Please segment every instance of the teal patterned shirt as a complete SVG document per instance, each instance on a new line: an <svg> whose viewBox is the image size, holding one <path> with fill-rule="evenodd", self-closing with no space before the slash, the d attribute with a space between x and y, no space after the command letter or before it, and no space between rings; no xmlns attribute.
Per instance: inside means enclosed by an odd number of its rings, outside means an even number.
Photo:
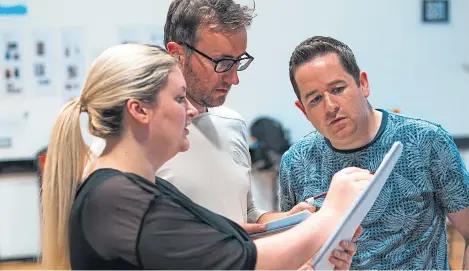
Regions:
<svg viewBox="0 0 469 271"><path fill-rule="evenodd" d="M376 202L362 223L364 230L357 243L358 249L352 263L351 269L449 269L447 251L446 226L446 215L469 207L469 173L450 134L440 126L423 120L403 116L380 110L384 115L378 132L372 142L358 149L345 151L334 149L328 140L315 131L306 136L293 145L282 157L280 173L280 199L282 212L289 210L298 203L322 192L327 191L333 174L346 167L353 166L375 171L395 141L401 141L403 145L403 152ZM317 207L321 206L323 199L319 199L314 203Z"/></svg>

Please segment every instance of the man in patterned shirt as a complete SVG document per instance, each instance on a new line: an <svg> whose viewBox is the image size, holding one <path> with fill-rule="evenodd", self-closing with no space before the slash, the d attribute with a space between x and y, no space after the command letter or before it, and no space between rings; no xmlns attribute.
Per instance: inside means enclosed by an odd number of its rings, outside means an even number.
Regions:
<svg viewBox="0 0 469 271"><path fill-rule="evenodd" d="M281 210L290 210L293 206L315 195L328 190L332 175L345 167L353 166L375 171L394 142L401 141L405 147L402 154L375 204L363 222L364 231L357 243L358 250L350 269L449 269L446 234L446 216L466 240L463 269L469 268L469 251L467 247L469 236L469 174L450 134L440 126L424 120L397 115L385 110L373 109L367 100L370 92L367 74L360 71L352 52L347 45L328 37L312 37L298 45L290 58L290 79L298 99L296 105L316 129L291 147L282 158L280 174ZM321 207L322 199L312 203L317 207Z"/></svg>

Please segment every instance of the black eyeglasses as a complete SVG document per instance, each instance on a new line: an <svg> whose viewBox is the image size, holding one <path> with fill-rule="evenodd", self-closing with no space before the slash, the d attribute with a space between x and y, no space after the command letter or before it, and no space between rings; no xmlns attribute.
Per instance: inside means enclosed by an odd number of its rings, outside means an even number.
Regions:
<svg viewBox="0 0 469 271"><path fill-rule="evenodd" d="M244 54L246 55L237 59L227 58L213 59L213 58L198 50L192 46L184 42L180 43L183 44L189 48L189 49L193 50L202 56L209 60L215 64L214 69L214 71L218 73L222 73L227 71L231 69L234 65L237 65L237 71L242 71L246 69L251 63L254 59L254 57L253 57L247 53Z"/></svg>

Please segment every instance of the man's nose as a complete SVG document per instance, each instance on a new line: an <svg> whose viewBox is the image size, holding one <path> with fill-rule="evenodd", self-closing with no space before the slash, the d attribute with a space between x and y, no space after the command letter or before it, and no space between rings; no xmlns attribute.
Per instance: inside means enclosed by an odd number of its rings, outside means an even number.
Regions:
<svg viewBox="0 0 469 271"><path fill-rule="evenodd" d="M325 109L326 113L331 114L335 114L337 113L339 109L339 105L331 95L327 94L326 93L324 97Z"/></svg>
<svg viewBox="0 0 469 271"><path fill-rule="evenodd" d="M230 70L229 70L223 74L223 81L228 84L233 85L237 85L239 84L239 80L237 68L237 65L233 65Z"/></svg>

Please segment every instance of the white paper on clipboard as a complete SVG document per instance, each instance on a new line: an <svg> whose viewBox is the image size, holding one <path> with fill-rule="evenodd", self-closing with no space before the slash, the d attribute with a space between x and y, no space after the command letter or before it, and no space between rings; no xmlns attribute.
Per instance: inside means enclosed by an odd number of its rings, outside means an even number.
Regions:
<svg viewBox="0 0 469 271"><path fill-rule="evenodd" d="M318 252L316 256L312 261L312 265L315 270L333 270L334 266L329 262L328 258L334 249L343 250L339 245L339 242L343 240L351 240L356 230L372 207L393 169L403 150L403 144L400 142L395 142L384 158L378 169L375 173L367 188L363 190L361 194L349 208L346 214L341 220L332 234Z"/></svg>

